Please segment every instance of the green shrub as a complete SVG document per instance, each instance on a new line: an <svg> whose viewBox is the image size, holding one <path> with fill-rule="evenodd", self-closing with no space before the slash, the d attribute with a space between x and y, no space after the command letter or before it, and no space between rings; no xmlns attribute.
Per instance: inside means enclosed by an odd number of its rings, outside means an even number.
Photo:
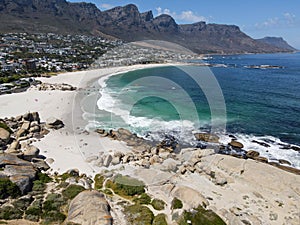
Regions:
<svg viewBox="0 0 300 225"><path fill-rule="evenodd" d="M8 220L21 219L23 214L19 209L14 208L10 206L6 206L1 208L0 209L0 219Z"/></svg>
<svg viewBox="0 0 300 225"><path fill-rule="evenodd" d="M155 210L164 210L165 206L165 202L159 199L153 199L151 203L151 204Z"/></svg>
<svg viewBox="0 0 300 225"><path fill-rule="evenodd" d="M39 172L37 176L38 176L38 180L45 184L46 183L48 183L52 181L52 178L47 175L47 174L40 172Z"/></svg>
<svg viewBox="0 0 300 225"><path fill-rule="evenodd" d="M97 174L94 179L95 183L94 188L97 190L99 190L103 188L103 185L105 178L103 175L99 174Z"/></svg>
<svg viewBox="0 0 300 225"><path fill-rule="evenodd" d="M148 194L144 193L143 193L138 197L134 198L133 201L137 204L150 204L151 200L151 198Z"/></svg>
<svg viewBox="0 0 300 225"><path fill-rule="evenodd" d="M137 205L139 204L125 207L125 212L127 220L129 224L140 225L151 225L154 218L154 216L152 212L148 207L141 205Z"/></svg>
<svg viewBox="0 0 300 225"><path fill-rule="evenodd" d="M25 219L32 221L36 221L35 222L39 221L42 214L42 208L40 206L36 206L32 205L33 206L28 207L26 211L25 212Z"/></svg>
<svg viewBox="0 0 300 225"><path fill-rule="evenodd" d="M158 214L158 215L154 217L154 219L152 223L152 225L168 225L166 219L166 215L164 214Z"/></svg>
<svg viewBox="0 0 300 225"><path fill-rule="evenodd" d="M46 188L45 182L44 184L43 182L39 180L35 180L33 183L33 187L32 190L38 192L43 192Z"/></svg>
<svg viewBox="0 0 300 225"><path fill-rule="evenodd" d="M14 207L23 211L32 203L33 199L34 198L22 198L15 200L12 204Z"/></svg>
<svg viewBox="0 0 300 225"><path fill-rule="evenodd" d="M110 195L114 194L108 189L104 189L103 192L105 194Z"/></svg>
<svg viewBox="0 0 300 225"><path fill-rule="evenodd" d="M107 188L112 188L115 193L120 195L123 196L130 196L139 195L145 192L144 187L144 183L136 179L128 177L128 176L117 175L114 180L114 181L109 180L106 182Z"/></svg>
<svg viewBox="0 0 300 225"><path fill-rule="evenodd" d="M171 209L181 209L183 206L182 201L179 199L175 197L172 202Z"/></svg>
<svg viewBox="0 0 300 225"><path fill-rule="evenodd" d="M21 195L21 192L18 186L12 182L7 178L0 178L0 199L4 199L10 197L15 198Z"/></svg>
<svg viewBox="0 0 300 225"><path fill-rule="evenodd" d="M42 214L42 218L46 224L54 222L58 222L60 225L66 218L66 216L62 213L59 211L47 211Z"/></svg>
<svg viewBox="0 0 300 225"><path fill-rule="evenodd" d="M187 225L189 224L185 221L189 220L191 221L193 225L226 225L226 223L215 213L211 210L207 210L203 208L203 207L199 205L198 208L194 209L193 212L189 212L185 211L184 212L179 222L179 225Z"/></svg>
<svg viewBox="0 0 300 225"><path fill-rule="evenodd" d="M79 193L85 190L85 188L81 186L75 185L72 185L68 186L65 190L64 189L62 193L64 197L66 197L68 199L72 199L76 197Z"/></svg>
<svg viewBox="0 0 300 225"><path fill-rule="evenodd" d="M7 124L1 121L0 122L0 128L2 128L6 130L11 133L12 133L12 131L8 126Z"/></svg>

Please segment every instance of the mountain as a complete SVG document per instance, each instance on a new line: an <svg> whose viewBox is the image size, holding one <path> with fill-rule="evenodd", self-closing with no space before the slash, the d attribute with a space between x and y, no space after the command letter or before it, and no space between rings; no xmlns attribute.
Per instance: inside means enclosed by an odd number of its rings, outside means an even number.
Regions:
<svg viewBox="0 0 300 225"><path fill-rule="evenodd" d="M288 44L282 37L265 37L261 39L258 39L256 40L262 43L264 43L280 48L285 49L291 51L296 51L298 50Z"/></svg>
<svg viewBox="0 0 300 225"><path fill-rule="evenodd" d="M202 22L192 24L178 25L170 15L161 15L154 17L152 11L141 13L135 5L131 4L122 7L118 7L105 11L100 11L93 3L71 3L64 0L0 0L0 32L49 32L65 34L82 34L95 35L118 38L128 41L159 40L176 43L197 53L216 53L220 54L239 53L265 53L293 51L284 47L260 41L255 40L245 34L236 26L231 25L209 24Z"/></svg>

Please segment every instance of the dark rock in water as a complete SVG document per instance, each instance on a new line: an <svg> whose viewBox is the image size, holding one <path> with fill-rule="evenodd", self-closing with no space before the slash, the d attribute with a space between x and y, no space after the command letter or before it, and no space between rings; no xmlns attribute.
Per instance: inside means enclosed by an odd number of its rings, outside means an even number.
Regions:
<svg viewBox="0 0 300 225"><path fill-rule="evenodd" d="M230 134L229 137L233 139L231 140L237 140L237 138L235 136Z"/></svg>
<svg viewBox="0 0 300 225"><path fill-rule="evenodd" d="M173 150L176 149L178 142L175 137L174 137L170 135L165 135L164 140L159 143L158 146L160 148L172 148Z"/></svg>
<svg viewBox="0 0 300 225"><path fill-rule="evenodd" d="M292 146L291 149L296 151L300 152L300 147L296 146Z"/></svg>
<svg viewBox="0 0 300 225"><path fill-rule="evenodd" d="M232 140L232 141L228 144L234 148L241 149L245 146L243 144L237 141Z"/></svg>
<svg viewBox="0 0 300 225"><path fill-rule="evenodd" d="M266 148L270 147L270 145L264 142L260 142L255 140L252 140L253 143L256 143L264 147L268 147Z"/></svg>
<svg viewBox="0 0 300 225"><path fill-rule="evenodd" d="M254 159L260 155L260 153L256 151L252 150L249 150L246 154L247 157L250 158Z"/></svg>
<svg viewBox="0 0 300 225"><path fill-rule="evenodd" d="M194 134L195 138L199 141L209 142L214 143L219 143L219 137L213 134L205 133L198 133Z"/></svg>
<svg viewBox="0 0 300 225"><path fill-rule="evenodd" d="M290 165L292 164L288 161L283 159L280 159L278 160L280 164L283 164Z"/></svg>
<svg viewBox="0 0 300 225"><path fill-rule="evenodd" d="M76 224L89 225L97 224L108 225L112 224L113 219L110 213L110 207L105 198L103 194L97 191L93 190L91 191L84 191L80 193L71 201L68 212L67 222Z"/></svg>

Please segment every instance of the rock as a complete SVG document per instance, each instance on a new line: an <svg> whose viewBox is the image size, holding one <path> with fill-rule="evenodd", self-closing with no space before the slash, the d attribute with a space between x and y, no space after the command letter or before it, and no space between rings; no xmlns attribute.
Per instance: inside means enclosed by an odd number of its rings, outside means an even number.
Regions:
<svg viewBox="0 0 300 225"><path fill-rule="evenodd" d="M294 173L295 174L300 175L300 171L299 169L287 166L281 165L279 163L273 162L269 162L270 165L277 167L288 172Z"/></svg>
<svg viewBox="0 0 300 225"><path fill-rule="evenodd" d="M30 133L35 133L40 132L41 128L40 130L40 126L36 125L37 126L31 126L31 128L29 130Z"/></svg>
<svg viewBox="0 0 300 225"><path fill-rule="evenodd" d="M2 168L6 166L6 165L10 165L27 166L32 166L30 162L23 160L14 155L3 153L5 154L0 154L0 168Z"/></svg>
<svg viewBox="0 0 300 225"><path fill-rule="evenodd" d="M67 222L70 223L85 225L92 225L96 224L103 225L112 225L113 220L109 211L110 207L105 199L104 195L97 191L93 190L91 191L84 191L79 194L71 201L68 212Z"/></svg>
<svg viewBox="0 0 300 225"><path fill-rule="evenodd" d="M119 134L122 135L129 137L133 134L130 132L130 131L123 128L119 128L118 131Z"/></svg>
<svg viewBox="0 0 300 225"><path fill-rule="evenodd" d="M32 190L33 183L32 183L34 179L36 176L36 171L32 165L25 166L19 165L6 165L3 171L4 174L8 176L10 180L18 186L22 193L23 194L24 194Z"/></svg>
<svg viewBox="0 0 300 225"><path fill-rule="evenodd" d="M277 220L278 218L278 214L273 212L270 212L269 217L270 220L273 221Z"/></svg>
<svg viewBox="0 0 300 225"><path fill-rule="evenodd" d="M112 159L111 164L114 165L120 164L121 160L122 159L118 156L114 156Z"/></svg>
<svg viewBox="0 0 300 225"><path fill-rule="evenodd" d="M252 140L253 143L256 143L262 146L267 148L272 147L270 145L264 142L256 141L257 140Z"/></svg>
<svg viewBox="0 0 300 225"><path fill-rule="evenodd" d="M33 121L38 121L36 122L40 123L40 119L39 114L38 112L31 112L33 113L28 113L24 114L21 118L22 118L26 121L32 122ZM16 117L17 121L20 121L18 120Z"/></svg>
<svg viewBox="0 0 300 225"><path fill-rule="evenodd" d="M246 156L249 158L253 159L259 156L261 154L258 152L253 150L249 150L248 152L247 150Z"/></svg>
<svg viewBox="0 0 300 225"><path fill-rule="evenodd" d="M219 141L219 137L213 134L205 133L197 133L193 135L195 136L195 138L199 141L201 141L213 143L218 143Z"/></svg>
<svg viewBox="0 0 300 225"><path fill-rule="evenodd" d="M65 182L70 184L71 185L75 185L73 184L77 185L77 181L75 177L70 177L66 179Z"/></svg>
<svg viewBox="0 0 300 225"><path fill-rule="evenodd" d="M296 146L291 146L291 148L292 150L300 152L300 147Z"/></svg>
<svg viewBox="0 0 300 225"><path fill-rule="evenodd" d="M91 189L92 187L90 182L85 178L81 178L78 180L78 184L82 186L86 189Z"/></svg>
<svg viewBox="0 0 300 225"><path fill-rule="evenodd" d="M283 159L279 159L279 163L282 164L290 165L292 164L288 161Z"/></svg>
<svg viewBox="0 0 300 225"><path fill-rule="evenodd" d="M176 172L177 170L177 166L181 164L177 161L171 158L169 158L165 160L162 164L162 169L160 170L164 171L171 172Z"/></svg>
<svg viewBox="0 0 300 225"><path fill-rule="evenodd" d="M19 139L22 137L24 137L28 134L28 130L24 129L20 128L22 129L19 129L16 133L16 138Z"/></svg>
<svg viewBox="0 0 300 225"><path fill-rule="evenodd" d="M98 159L98 156L91 156L89 157L88 157L84 160L88 163L92 163L90 162L95 161Z"/></svg>
<svg viewBox="0 0 300 225"><path fill-rule="evenodd" d="M53 164L55 160L52 158L48 158L44 161L46 161L46 163L51 164Z"/></svg>
<svg viewBox="0 0 300 225"><path fill-rule="evenodd" d="M108 167L110 164L112 160L112 156L111 155L107 155L104 160L103 165L103 166Z"/></svg>
<svg viewBox="0 0 300 225"><path fill-rule="evenodd" d="M49 117L46 121L46 127L50 129L59 129L63 127L64 127L64 123L60 120L56 118L52 117L50 119Z"/></svg>
<svg viewBox="0 0 300 225"><path fill-rule="evenodd" d="M133 161L131 160L135 157L134 156L132 153L129 153L125 154L125 155L122 160L124 162L122 163L127 163L131 161Z"/></svg>
<svg viewBox="0 0 300 225"><path fill-rule="evenodd" d="M158 156L164 160L170 157L172 155L168 152L160 152L159 154L160 155Z"/></svg>
<svg viewBox="0 0 300 225"><path fill-rule="evenodd" d="M227 179L221 174L217 173L216 175L215 173L215 183L216 185L225 186L223 185L227 184Z"/></svg>
<svg viewBox="0 0 300 225"><path fill-rule="evenodd" d="M0 143L1 141L5 144L7 144L9 142L10 138L10 132L9 132L3 128L0 128Z"/></svg>
<svg viewBox="0 0 300 225"><path fill-rule="evenodd" d="M32 161L31 161L34 167L40 170L46 171L51 168L49 166L43 159L41 159L37 158L33 158Z"/></svg>
<svg viewBox="0 0 300 225"><path fill-rule="evenodd" d="M158 155L153 155L149 160L150 164L152 165L156 163L160 163L160 159Z"/></svg>
<svg viewBox="0 0 300 225"><path fill-rule="evenodd" d="M20 148L20 144L19 141L13 141L9 148L10 149L16 150Z"/></svg>
<svg viewBox="0 0 300 225"><path fill-rule="evenodd" d="M150 168L150 164L149 160L145 159L143 159L141 163L141 167L142 166L145 168Z"/></svg>
<svg viewBox="0 0 300 225"><path fill-rule="evenodd" d="M95 160L93 165L98 167L102 167L104 163L103 157L99 157L96 161Z"/></svg>
<svg viewBox="0 0 300 225"><path fill-rule="evenodd" d="M34 158L35 158L39 155L40 151L37 147L33 146L29 146L23 153L24 153L24 158L25 160L30 161Z"/></svg>
<svg viewBox="0 0 300 225"><path fill-rule="evenodd" d="M178 169L181 174L185 174L187 171L186 167L182 165L182 167L181 165Z"/></svg>
<svg viewBox="0 0 300 225"><path fill-rule="evenodd" d="M232 141L228 144L234 148L242 149L244 146L243 144L237 141L232 140Z"/></svg>
<svg viewBox="0 0 300 225"><path fill-rule="evenodd" d="M268 159L265 157L257 156L259 157L255 157L254 160L265 163L268 163Z"/></svg>
<svg viewBox="0 0 300 225"><path fill-rule="evenodd" d="M21 129L27 130L28 131L30 127L30 122L28 121L24 121L24 122L21 127Z"/></svg>

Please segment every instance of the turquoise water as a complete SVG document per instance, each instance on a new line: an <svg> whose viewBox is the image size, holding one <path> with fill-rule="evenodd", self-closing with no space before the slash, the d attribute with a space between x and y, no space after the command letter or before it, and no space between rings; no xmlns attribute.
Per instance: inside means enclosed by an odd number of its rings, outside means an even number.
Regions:
<svg viewBox="0 0 300 225"><path fill-rule="evenodd" d="M218 132L224 142L228 141L228 134L232 134L245 144L245 148L258 150L263 155L275 160L279 158L286 158L293 162L294 166L300 167L300 157L298 152L288 149L283 151L282 146L293 145L300 145L300 53L293 54L215 56L204 61L214 64L218 64L218 67L185 66L181 67L161 67L134 71L114 76L105 81L101 80L100 84L102 88L100 92L102 96L98 102L97 119L93 120L94 126L108 129L112 128L125 127L140 135L156 139L163 138L166 133L177 137L180 141L195 145L192 133L198 131ZM281 66L278 68L255 69L248 67L261 65ZM254 140L267 142L271 147L265 148L252 142Z"/></svg>

